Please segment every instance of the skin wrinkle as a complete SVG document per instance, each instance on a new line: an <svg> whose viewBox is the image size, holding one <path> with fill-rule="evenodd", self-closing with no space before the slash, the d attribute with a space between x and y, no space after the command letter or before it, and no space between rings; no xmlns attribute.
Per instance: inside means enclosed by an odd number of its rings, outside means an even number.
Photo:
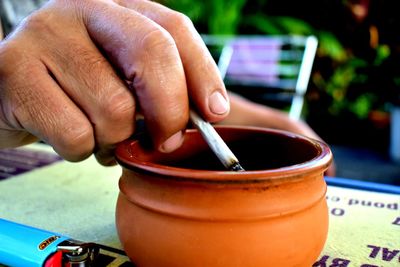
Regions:
<svg viewBox="0 0 400 267"><path fill-rule="evenodd" d="M91 155L94 149L93 130L88 123L85 125L82 123L76 123L75 121L72 123L62 125L58 124L58 131L50 137L48 143L53 144L57 143L57 145L53 145L56 152L60 153L60 148L62 151L66 151L65 157L70 161L79 161L85 159ZM69 112L59 112L64 116L57 116L55 120L60 121L61 118L62 121L71 120L69 116ZM56 142L53 137L57 138Z"/></svg>
<svg viewBox="0 0 400 267"><path fill-rule="evenodd" d="M22 127L20 123L16 118L13 113L11 107L10 109L9 101L4 101L9 98L5 95L8 91L7 91L2 88L6 88L6 85L4 85L4 79L1 78L1 75L0 77L0 95L1 115L0 128L3 129L10 131L14 128L18 131L17 129L22 129Z"/></svg>
<svg viewBox="0 0 400 267"><path fill-rule="evenodd" d="M163 88L166 81L171 79L170 72L173 74L177 71L171 71L173 65L178 66L182 65L177 61L176 57L180 58L172 38L168 33L158 27L156 27L153 31L149 31L146 36L142 38L140 47L144 48L137 52L141 55L137 57L142 59L141 61L147 63L142 65L141 71L142 75L136 75L134 80L132 80L132 86L135 90L135 93L141 101L141 109L146 114L145 119L151 125L153 121L157 121L158 114L161 114L167 105L168 110L172 110L168 105L172 102L164 103L164 107L159 107L154 101L162 91L163 95L170 99L176 93L167 88ZM145 81L147 81L147 86L152 87L148 84L158 84L156 87L160 89L152 92L148 89L146 92ZM172 123L176 120L173 115L168 118L168 121L163 124ZM165 51L175 50L177 52L173 57L171 53L166 54ZM161 128L154 128L153 126L152 132L159 132ZM179 109L180 103L176 103L174 109L174 110ZM149 77L157 77L157 81L149 80ZM183 68L181 67L182 77L184 80ZM150 113L147 106L151 106L152 110ZM157 58L153 57L155 53L159 54ZM176 114L181 114L181 112L173 112ZM171 61L176 61L172 66ZM183 126L175 128L181 129ZM176 70L178 68L175 67L172 69ZM170 49L166 48L167 46L171 47ZM137 67L135 71L137 72Z"/></svg>
<svg viewBox="0 0 400 267"><path fill-rule="evenodd" d="M210 57L204 57L201 63L202 69L207 69L215 65L214 61L211 61L212 58L207 49L200 35L196 31L193 24L188 17L178 12L165 9L165 7L159 6L164 10L158 13L162 14L156 14L149 11L135 1L120 1L120 5L131 8L142 14L148 18L153 20L159 23L166 31L170 33L173 37L174 42L177 47L178 51L182 50L180 44L185 45L185 49L192 51L195 53L199 52L196 51L199 44L202 44L200 53L206 53ZM191 53L180 53L179 56L182 57L182 60L191 63L190 57L194 55ZM187 39L187 35L194 39L194 41L188 42L182 41ZM189 69L196 66L189 66L184 65L185 70ZM151 4L157 4L156 2Z"/></svg>
<svg viewBox="0 0 400 267"><path fill-rule="evenodd" d="M32 79L26 79L19 76L11 76L15 79L8 80L4 79L6 84L4 85L5 87L9 86L13 89L6 91L2 90L1 97L3 103L2 108L5 117L9 127L21 130L24 129L23 122L22 124L20 120L16 114L19 109L24 109L27 101L24 101L29 95L28 91L26 96L25 93L26 89L34 86L37 76L33 73L33 69L36 67L31 60L22 56L24 59L17 67L14 71L17 73L24 73L26 77L32 77ZM27 83L23 86L17 86L22 82L19 80L23 80ZM9 100L4 103L4 99ZM30 101L34 104L33 100Z"/></svg>
<svg viewBox="0 0 400 267"><path fill-rule="evenodd" d="M164 88L163 84L166 84L166 82L169 78L170 74L169 72L176 73L176 71L169 71L172 69L177 70L181 73L181 77L184 78L183 67L181 63L177 60L176 60L175 56L170 53L164 53L156 58L150 54L154 53L154 50L165 51L175 50L178 55L177 49L175 43L169 42L168 43L164 42L159 42L161 43L154 44L144 50L145 58L146 58L145 62L153 61L149 64L146 64L145 67L150 76L157 77L158 82L161 86L161 88ZM172 93L171 91L165 90L165 94ZM167 48L168 45L171 48ZM166 70L169 70L167 74Z"/></svg>
<svg viewBox="0 0 400 267"><path fill-rule="evenodd" d="M0 49L5 49L7 55L12 56L11 44L18 48L21 56L31 56L24 59L13 59L11 66L0 65L0 72L4 73L12 70L1 85L9 106L2 105L3 113L17 119L27 132L47 141L64 158L74 161L82 159L95 150L97 159L104 164L108 164L114 145L130 136L134 131L134 121L137 116L143 116L149 124L151 138L158 149L169 138L186 127L189 107L185 68L190 62L184 62L179 53L185 53L187 61L203 61L203 48L197 47L188 31L175 30L182 40L176 40L166 28L174 29L175 25L166 26L161 24L171 19L173 23L180 21L190 27L185 18L157 4L147 1L140 2L140 10L135 10L118 5L123 1L99 0L53 0L26 19L8 39L0 44ZM197 96L196 102L203 104L205 100L200 98L212 92L208 85L214 83L207 80L215 80L213 74L204 81L197 78L197 71L187 67L190 77L198 82L196 90L204 91L202 96ZM176 148L179 144L179 137L167 144L168 150ZM10 136L8 131L0 135L0 146L4 147L8 145L3 137ZM167 16L166 21L160 23L162 16ZM177 47L175 41L180 42L181 52ZM3 118L8 124L13 118ZM14 79L17 85L9 86ZM206 109L203 113L213 116ZM17 94L12 90L19 87ZM23 135L15 134L16 139ZM152 13L156 21L150 18ZM24 68L29 67L29 74Z"/></svg>
<svg viewBox="0 0 400 267"><path fill-rule="evenodd" d="M48 17L43 18L43 17L27 20L25 27L29 28L29 32L35 32L35 30L40 30L42 33L43 36L43 30L47 36L50 36L59 35L60 31L53 27L49 27L47 21L54 15L50 13ZM50 61L45 57L41 59L49 69L50 73L54 74L59 73L58 75L54 75L60 77L60 75L64 75L69 72L64 71L66 70L58 71L57 70L58 68L63 65L54 64L50 64ZM58 51L56 54L60 56L61 55L66 52L64 51ZM61 60L64 62L70 62L72 57L70 58ZM45 55L48 53L40 53L40 55ZM35 116L35 114L31 114L31 116ZM55 81L59 83L60 80ZM56 38L57 41L60 38ZM37 66L33 66L34 69ZM47 123L43 122L41 123L45 124ZM44 134L47 136L48 134L49 133ZM70 132L70 130L66 131ZM42 121L44 121L43 118Z"/></svg>
<svg viewBox="0 0 400 267"><path fill-rule="evenodd" d="M201 44L201 53L209 54L208 50L205 45L201 37L195 29L193 24L190 19L186 16L178 12L166 9L164 6L160 6L162 10L157 13L146 10L141 4L136 1L120 1L122 5L133 9L151 19L157 22L162 26L173 36L179 51L180 49L179 44L184 44L186 49L191 51L195 51L198 47L199 44ZM215 64L213 60L210 65L211 54L210 57L204 57L203 60L207 60L207 62L201 61L206 69ZM184 61L191 63L189 59L193 55L190 53L181 53L180 55ZM188 35L194 40L190 42L183 42L183 40L186 40ZM151 3L155 5L158 3Z"/></svg>
<svg viewBox="0 0 400 267"><path fill-rule="evenodd" d="M16 78L15 82L12 81L14 80L8 81L14 84L13 90L8 91L13 94L9 96L12 99L10 107L8 121L15 121L13 128L27 129L32 134L38 136L43 140L52 144L58 142L61 147L63 146L68 147L71 142L75 139L80 139L82 135L87 135L87 130L82 131L80 133L76 131L76 125L71 124L67 128L68 124L59 124L58 121L63 121L61 117L64 115L65 119L64 120L70 121L69 112L62 112L46 113L41 109L35 109L36 106L49 106L53 100L52 98L36 94L36 91L33 90L37 84L44 84L40 77L47 77L52 80L48 75L48 69L40 62L33 63L36 61L34 60L25 60L26 63L18 65L19 71L16 73L23 73L25 77L29 77L28 79L24 78L25 86L14 86L21 83L21 79ZM37 132L33 126L35 124L46 125L46 127L42 128L42 132ZM55 136L58 137L56 141L48 136L54 136L53 131L55 131ZM87 151L83 153L85 158L89 153ZM55 103L53 106L57 107L60 103ZM41 73L44 75L37 75ZM77 159L80 159L80 155Z"/></svg>
<svg viewBox="0 0 400 267"><path fill-rule="evenodd" d="M139 13L157 22L168 32L173 36L174 43L175 43L179 52L180 48L180 43L184 44L186 49L194 52L195 54L199 43L202 44L201 47L202 48L200 52L205 53L209 55L208 49L206 47L200 35L196 31L193 24L188 17L182 14L175 11L167 10L164 6L159 6L164 10L158 12L161 14L156 14L146 9L136 1L119 1L121 5L135 10ZM211 54L210 57L204 57L203 59L207 62L201 61L204 69L207 69L213 65L214 65L214 61L211 62L210 60ZM184 58L181 60L185 60L190 63L190 57L194 54L190 53L180 53L179 56ZM187 39L187 35L194 39L194 41L188 42L182 41ZM157 4L156 2L151 4ZM187 68L186 66L183 67Z"/></svg>
<svg viewBox="0 0 400 267"><path fill-rule="evenodd" d="M122 65L122 70L125 70L125 75L129 80L138 77L138 72L141 72L140 65L136 63L141 61L134 58L131 60L126 60L127 58L131 58L136 55L132 56L132 51L123 48L123 43L117 38L111 38L114 37L110 34L107 34L108 31L114 34L119 34L119 36L125 36L131 39L139 39L135 36L129 36L125 35L120 32L115 33L115 28L111 27L107 24L101 22L105 20L98 21L94 20L87 22L93 24L96 32L88 32L96 35L97 30L102 32L102 38L106 40L111 40L110 42L106 41L101 43L107 43L103 48L107 53L111 53L108 51L118 51L118 53L111 54L111 58L116 57L117 59L113 62L119 62L119 64L127 62L129 65ZM135 20L134 23L130 20L129 23L125 23L125 27L136 27L137 23ZM124 38L123 42L133 43L128 39ZM116 47L122 47L122 49L116 49ZM133 129L134 124L132 122L132 133ZM128 68L129 72L128 75L126 71ZM133 120L135 116L133 114L132 119ZM131 136L127 134L125 137ZM131 15L132 11L128 13ZM127 25L131 23L131 26ZM106 33L105 36L103 33ZM129 51L131 54L128 54ZM125 18L125 22L127 21ZM138 40L134 40L134 42ZM134 15L137 16L137 14ZM123 108L120 109L123 110Z"/></svg>
<svg viewBox="0 0 400 267"><path fill-rule="evenodd" d="M14 129L17 131L22 130L23 130L23 127L17 116L15 115L15 111L14 107L15 103L12 104L14 105L10 105L10 101L4 101L5 99L9 99L8 97L4 96L4 92L8 93L6 92L8 91L1 90L1 111L1 115L3 119L1 121L1 129L4 129L10 131ZM19 89L14 86L12 91L13 95L8 94L12 99L16 97L14 95ZM18 103L19 99L18 98L16 99L17 103ZM17 106L21 106L21 104L17 105ZM3 87L5 86L0 86L0 88Z"/></svg>
<svg viewBox="0 0 400 267"><path fill-rule="evenodd" d="M102 96L102 90L100 90L105 84L106 79L102 78L108 75L96 74L97 79L93 79L90 75L85 75L87 69L96 70L101 70L105 72L101 66L108 63L100 53L96 54L81 45L71 41L69 46L73 47L73 55L66 53L66 51L57 51L55 54L58 58L46 60L45 64L56 77L64 77L61 79L56 79L61 81L61 88L69 88L67 87L75 88L91 88L85 92L86 97L90 97L90 102L95 102L98 98ZM68 70L76 67L78 76L71 76L71 74ZM66 63L65 66L55 63L58 61L62 61ZM71 90L65 90L68 94L72 94ZM65 82L72 83L68 86ZM75 92L79 94L79 91ZM83 82L83 84L79 83Z"/></svg>
<svg viewBox="0 0 400 267"><path fill-rule="evenodd" d="M28 17L24 19L21 23L20 27L17 28L17 31L14 31L15 35L21 35L20 32L23 32L23 35L36 39L37 38L44 39L43 35L44 36L52 36L59 35L58 31L55 31L55 27L58 24L52 23L55 20L63 20L64 16L59 16L58 17L59 13L55 14L46 10L37 10L39 11L34 11L34 15ZM63 29L62 33L65 30ZM70 20L69 23L70 25Z"/></svg>
<svg viewBox="0 0 400 267"><path fill-rule="evenodd" d="M143 79L136 78L132 86L135 88L135 92L139 99L145 100L140 102L140 108L145 115L145 120L148 125L152 125L152 122L158 119L158 114L162 114L167 107L170 110L176 110L166 120L161 123L166 124L176 123L176 121L186 115L182 113L180 105L172 102L164 103L164 106L157 105L154 100L158 98L156 96L146 95L143 91L144 83ZM177 129L176 131L180 130L183 126L175 125ZM153 129L153 131L159 131L162 129L156 128L158 129ZM164 95L169 90L163 90ZM148 113L150 107L152 112ZM186 109L188 110L188 106ZM184 113L188 113L187 111Z"/></svg>
<svg viewBox="0 0 400 267"><path fill-rule="evenodd" d="M21 125L23 129L30 129L32 123L38 123L44 125L48 125L44 130L42 138L46 141L51 141L45 137L49 135L47 130L52 128L56 129L57 124L56 122L58 117L53 114L43 114L42 110L34 110L31 105L36 105L47 104L47 101L43 101L44 99L40 97L36 97L33 95L31 90L22 91L17 89L15 92L17 98L21 104L16 107L14 111L15 116L18 120ZM34 131L33 132L34 135L38 135L40 134ZM34 121L31 119L34 118Z"/></svg>
<svg viewBox="0 0 400 267"><path fill-rule="evenodd" d="M183 68L180 62L170 53L164 53L155 58L152 54L155 50L170 51L175 50L177 55L178 53L174 42L168 42L167 45L171 47L170 49L166 48L166 43L160 41L155 44L151 44L147 49L144 49L145 58L146 58L145 62L152 62L145 65L146 69L144 71L148 76L153 77L157 77L157 82L160 86L160 90L163 90L162 94L169 99L176 96L175 92L169 90L163 86L169 78L171 74L169 72L176 75L176 73L181 73L181 77L185 82L185 78ZM174 123L175 120L181 116L180 108L177 102L170 102L165 104L169 110L175 110L172 115L169 119L169 123ZM137 93L140 94L141 90L144 90L144 85L141 89L136 82L135 85L136 89L138 89ZM158 110L153 114L159 114L163 110ZM159 105L151 105L153 109ZM186 86L184 81L180 86ZM151 95L149 101L153 102ZM161 92L159 92L153 92L157 94ZM175 71L171 71L172 68Z"/></svg>
<svg viewBox="0 0 400 267"><path fill-rule="evenodd" d="M162 11L158 10L155 12L151 11L150 12L151 8L142 8L146 4L141 5L134 1L122 1L119 3L135 10L145 15L154 20L170 32L171 32L175 35L174 37L177 41L177 45L179 38L185 39L180 35L184 36L189 33L194 40L200 40L202 46L199 52L203 53L208 51L203 43L199 34L194 34L196 33L192 23L183 15L178 15L178 13L174 11L165 11L169 9L159 6ZM194 99L207 99L207 95L198 95L198 93L205 90L195 88L191 91L198 91L194 93L190 92ZM223 85L221 86L222 82L218 76L220 85L219 83L217 86L211 84L209 85L212 90L220 90L224 96L225 95ZM205 69L208 73L212 73L209 71L207 71L211 66L209 58L206 63L202 63L194 68L199 68L199 66L203 65L203 73ZM202 104L203 108L207 108L208 104L208 100L203 100ZM191 68L185 65L185 66L185 70L188 74ZM166 17L165 22L159 18L164 17L159 14L163 14ZM186 53L188 56L186 57L188 62L192 53ZM180 26L180 27L176 27L176 20ZM145 3L148 4L156 5L156 3ZM189 42L184 42L186 47ZM215 66L214 71L218 73ZM213 121L217 121L217 118L214 118ZM194 43L192 47L197 47ZM180 30L183 28L185 28L185 31ZM187 25L186 27L181 27L183 25ZM195 84L196 80L191 83ZM165 14L173 14L166 16ZM207 53L208 57L212 57ZM191 49L195 52L196 49ZM199 51L198 47L196 51Z"/></svg>
<svg viewBox="0 0 400 267"><path fill-rule="evenodd" d="M61 143L57 145L53 145L53 147L56 152L61 154L60 147L63 148L65 147L66 150L71 151L69 147L71 145L83 143L75 140L84 139L93 139L93 131L90 125L83 125L82 123L78 123L74 120L74 124L69 124L71 126L65 127L67 124L62 124L63 128L55 134L57 140L51 139L42 138L42 140L50 144L59 143ZM90 144L89 140L85 141L86 140L82 141L90 145L85 151L83 150L80 151L80 155L75 155L75 158L69 157L69 161L77 161L85 159L91 155L93 151L93 145ZM61 86L57 80L47 67L46 68L51 80L57 85ZM68 108L64 103L64 108L61 110L65 110L67 112L61 112L58 114L62 115L73 113L68 112ZM82 129L81 133L75 134L69 134L74 132L78 125ZM68 116L64 116L66 120L71 121ZM57 116L57 120L59 120L61 116ZM74 100L70 99L75 104L76 104ZM83 110L79 111L86 114ZM43 66L46 66L43 61ZM67 93L64 90L63 93ZM87 138L84 138L86 134ZM63 141L67 139L69 141ZM40 136L40 133L37 134Z"/></svg>
<svg viewBox="0 0 400 267"><path fill-rule="evenodd" d="M166 103L168 110L173 110L172 116L170 118L171 123L175 123L176 120L182 116L181 107L178 103L174 102L168 102L170 103ZM171 65L163 67L162 65L163 60L160 65L156 64L152 66L155 66L154 71L156 76L159 77L160 88L164 88L163 83L165 84L165 80L167 79L167 74L162 71L163 68L167 67L172 68L172 66ZM165 90L164 92L167 96L169 98L175 97L175 94L169 90ZM179 64L177 64L176 67L182 69L182 73L183 71L182 66ZM188 97L186 93L185 95L180 96L180 97L184 97L187 99ZM184 80L185 79L184 74L184 72L182 75ZM185 86L185 83L183 83L182 86ZM161 109L160 112L162 112Z"/></svg>
<svg viewBox="0 0 400 267"><path fill-rule="evenodd" d="M2 133L0 137L0 143L7 142L9 148L10 147L19 147L17 146L25 145L38 141L38 138L24 131L14 130L5 129L1 129Z"/></svg>
<svg viewBox="0 0 400 267"><path fill-rule="evenodd" d="M75 18L72 20L79 24L76 28L85 29L84 25L87 17L94 15L93 9L94 10L93 6L96 5L96 2L105 2L101 0L84 0L86 1L78 0L59 0L57 1L49 1L44 5L51 7L54 11L54 9L58 10L58 13L67 14L67 18L69 16ZM57 3L58 1L63 3L61 4Z"/></svg>
<svg viewBox="0 0 400 267"><path fill-rule="evenodd" d="M142 47L140 42L144 35L138 33L134 35L126 36L124 29L120 29L109 22L109 20L115 20L109 12L100 10L96 10L96 14L87 21L90 29L96 29L96 32L88 31L90 36L92 36L101 33L102 39L108 41L102 42L102 47L109 56L108 57L111 61L121 66L120 70L124 73L124 77L128 80L132 80L137 75L137 71L140 67L141 62L136 55L137 53L132 54L130 48L133 47ZM155 24L147 18L133 10L129 10L119 6L114 7L124 13L124 16L120 16L120 18L124 18L124 28L141 28L142 23L145 23L140 20L147 20L146 24ZM126 42L132 44L131 46L125 46ZM118 38L114 38L114 36L118 36ZM134 17L137 19L132 19Z"/></svg>
<svg viewBox="0 0 400 267"><path fill-rule="evenodd" d="M118 115L127 114L130 110L134 110L134 103L127 103L126 97L121 97L122 92L117 92L114 90L109 90L112 94L103 94L104 88L112 88L113 83L120 80L111 66L108 68L101 67L109 64L108 62L91 42L84 42L75 40L74 35L69 39L69 45L72 49L64 51L56 50L54 59L48 60L46 64L58 79L61 86L72 99L80 99L79 95L84 92L85 103L92 103L99 102L101 105L93 105L88 109L97 111L86 113L96 130L96 125L101 125L109 119L113 121L120 119ZM103 137L97 130L95 132L97 143L107 143L107 136ZM122 131L117 131L116 138L122 135L122 138L126 138L131 135ZM77 69L77 75L71 76L68 70L73 68ZM92 76L86 74L88 69L92 71L98 79L92 79ZM76 105L83 107L88 104L80 103L75 101ZM66 62L66 66L55 63L54 62ZM101 117L93 115L99 113L105 114ZM109 79L110 75L116 78L112 81ZM124 83L120 81L120 86L125 87ZM77 90L74 88L84 88L85 90ZM69 54L68 51L73 51L73 54ZM133 119L133 113L130 117ZM114 100L119 98L120 101ZM128 116L120 116L124 118Z"/></svg>
<svg viewBox="0 0 400 267"><path fill-rule="evenodd" d="M112 155L112 147L125 136L131 135L134 131L134 121L129 115L129 103L117 105L118 98L124 99L123 94L112 95L110 91L128 88L127 98L131 98L133 117L144 117L155 145L159 147L163 141L179 130L185 129L188 117L188 93L193 104L202 116L210 122L218 122L225 118L224 124L239 121L252 125L266 127L271 126L319 138L305 122L290 121L288 117L267 108L250 105L241 108L241 103L232 98L232 112L223 114L214 114L209 107L209 96L217 101L211 106L218 112L223 109L218 106L218 96L211 96L215 91L219 92L229 101L216 65L192 23L185 16L154 2L139 0L52 0L24 21L0 45L0 94L1 98L0 125L0 147L6 147L26 144L32 133L42 136L46 133L53 135L53 146L61 156L69 160L77 160L91 151L96 144L96 158L103 163L108 161ZM15 90L31 90L37 94L51 95L48 100L40 103L43 106L31 106L30 109L54 114L67 113L58 117L60 125L38 125L30 121L32 129L26 129L26 134L20 132L21 126L13 112L15 96ZM155 70L146 69L150 63L143 55L144 46L140 39L153 30L166 32L178 48L177 62L183 65L183 69L179 71L173 62L165 63L164 68L155 66ZM90 59L90 53L86 56L84 51L79 51L85 60L70 60L76 55L70 41L78 43L80 38L91 45L100 55L105 57L112 67L105 70L95 72L91 69L101 68L102 59L96 58ZM59 74L59 78L80 79L69 84L75 92L75 96L66 94L66 90L57 79L55 73ZM32 81L37 76L27 77L24 68L41 68L47 66L42 73L34 72L42 78L36 86ZM178 137L167 144L168 150L179 146L180 141ZM74 140L65 135L64 131L83 131L75 134ZM163 55L163 51L150 51L147 56ZM53 74L48 65L51 58ZM82 67L88 59L88 69ZM87 106L79 104L87 100ZM141 109L140 104L149 110ZM113 81L117 82L112 89ZM24 86L26 80L29 87ZM174 66L168 72L169 66Z"/></svg>
<svg viewBox="0 0 400 267"><path fill-rule="evenodd" d="M229 103L229 99L225 91L225 88L215 63L200 36L195 29L193 23L189 20L187 16L171 10L152 2L146 5L142 2L131 0L132 1L125 0L120 4L136 10L141 13L160 24L164 28L173 36L181 57L186 75L189 94L196 106L201 107L200 111L205 110L209 110L208 96L217 91L221 93ZM206 116L209 121L214 122L221 120L221 115L213 114L214 117ZM201 61L195 61L191 60L193 54L199 55L204 54ZM213 77L201 83L197 82L199 77ZM155 6L161 7L155 11ZM189 42L184 40L191 40ZM223 116L227 114L226 112Z"/></svg>
<svg viewBox="0 0 400 267"><path fill-rule="evenodd" d="M9 112L7 112L6 104L4 103L3 102L3 97L1 97L0 101L1 111L0 115L1 119L0 124L0 128L1 130L14 131L20 131L17 129L22 129L18 120L15 120L16 123L14 124L19 125L19 127L15 127L16 129L14 130L11 123L10 122L7 118L7 114L9 114ZM0 87L0 91L4 91L2 90L1 89L1 85Z"/></svg>

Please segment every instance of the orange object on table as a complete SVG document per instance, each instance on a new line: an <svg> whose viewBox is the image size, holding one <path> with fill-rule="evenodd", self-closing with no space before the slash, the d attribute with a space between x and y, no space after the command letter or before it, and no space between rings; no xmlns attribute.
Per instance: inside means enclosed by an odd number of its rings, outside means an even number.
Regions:
<svg viewBox="0 0 400 267"><path fill-rule="evenodd" d="M211 165L215 162L219 163L197 131L187 131L182 147L173 153L165 154L144 148L138 141L127 141L118 147L116 153L118 160L124 168L120 183L121 192L118 199L117 210L117 228L124 249L133 262L141 267L150 266L168 267L177 266L206 266L211 267L224 266L311 266L317 259L323 248L328 233L328 212L325 197L326 185L322 175L332 160L332 155L327 145L320 142L286 132L257 128L240 128L218 127L217 130L239 159L246 171L242 172L230 172Z"/></svg>

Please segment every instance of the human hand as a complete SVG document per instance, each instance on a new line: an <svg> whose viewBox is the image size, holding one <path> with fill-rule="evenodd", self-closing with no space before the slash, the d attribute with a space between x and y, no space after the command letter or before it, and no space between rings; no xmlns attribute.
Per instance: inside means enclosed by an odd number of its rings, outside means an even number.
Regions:
<svg viewBox="0 0 400 267"><path fill-rule="evenodd" d="M214 61L192 24L185 16L156 3L140 0L86 0L53 0L27 18L13 33L0 43L0 147L19 146L40 139L48 143L64 158L71 161L79 161L94 153L99 162L105 165L113 164L113 149L117 143L129 137L135 132L134 121L138 112L143 115L155 147L166 153L179 147L182 141L182 135L188 120L189 98L206 120L213 122L223 119L229 111L228 97Z"/></svg>

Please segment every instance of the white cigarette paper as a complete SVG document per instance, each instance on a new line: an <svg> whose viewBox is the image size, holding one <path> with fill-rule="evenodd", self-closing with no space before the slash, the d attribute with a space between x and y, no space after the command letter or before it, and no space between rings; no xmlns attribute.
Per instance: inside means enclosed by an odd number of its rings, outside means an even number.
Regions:
<svg viewBox="0 0 400 267"><path fill-rule="evenodd" d="M237 158L223 140L211 124L205 121L195 112L192 109L190 112L190 118L192 122L199 131L211 149L215 154L221 162L227 169L235 171L244 171Z"/></svg>

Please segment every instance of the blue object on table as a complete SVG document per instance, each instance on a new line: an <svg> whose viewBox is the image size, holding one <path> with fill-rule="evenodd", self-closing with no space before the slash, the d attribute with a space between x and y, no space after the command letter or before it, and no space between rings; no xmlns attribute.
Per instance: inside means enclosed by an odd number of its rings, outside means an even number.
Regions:
<svg viewBox="0 0 400 267"><path fill-rule="evenodd" d="M348 188L364 190L369 191L385 193L396 194L400 195L400 187L398 186L378 183L362 181L358 180L350 179L335 177L325 177L325 181L326 181L328 185L341 187Z"/></svg>
<svg viewBox="0 0 400 267"><path fill-rule="evenodd" d="M19 267L17 266L30 267L34 267L43 266L44 264L51 254L55 253L57 249L57 245L70 238L51 232L39 229L9 221L0 218L0 264L4 264L8 266Z"/></svg>

